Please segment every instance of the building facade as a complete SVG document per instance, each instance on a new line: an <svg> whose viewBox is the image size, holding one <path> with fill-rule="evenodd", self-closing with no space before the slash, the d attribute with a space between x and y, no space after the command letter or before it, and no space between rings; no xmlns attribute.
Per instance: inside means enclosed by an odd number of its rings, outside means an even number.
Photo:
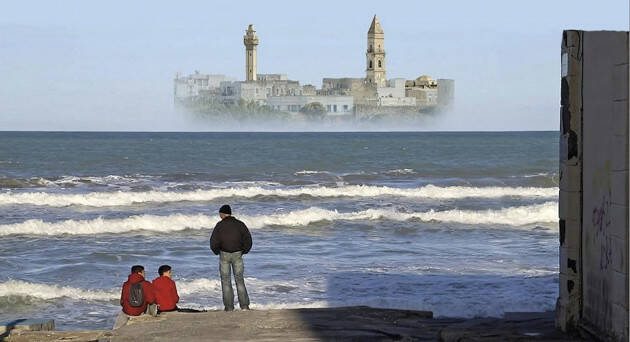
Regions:
<svg viewBox="0 0 630 342"><path fill-rule="evenodd" d="M276 110L281 111L295 113L300 111L306 104L313 103L319 103L323 105L328 115L349 115L353 114L354 105L353 96L337 96L333 95L321 96L305 96L272 96L267 99L267 105Z"/></svg>
<svg viewBox="0 0 630 342"><path fill-rule="evenodd" d="M278 110L292 113L297 112L308 103L319 102L326 108L328 115L346 115L356 111L358 105L362 112L378 113L379 107L390 114L398 108L405 112L420 111L424 108L450 104L454 98L454 81L447 79L436 81L431 77L424 75L414 80L407 80L400 78L386 80L386 59L384 30L375 14L367 33L366 60L365 77L323 78L321 90L312 85L302 85L297 81L289 80L286 74L257 74L257 47L260 42L253 25L249 25L243 37L245 48L245 81L240 81L220 75L205 75L197 73L185 77L175 76L175 95L176 101L184 99L208 98L206 102L216 102L229 105L236 105L245 102L265 106Z"/></svg>
<svg viewBox="0 0 630 342"><path fill-rule="evenodd" d="M203 96L207 96L219 88L221 83L227 81L236 81L236 79L224 75L212 74L202 74L197 71L189 76L183 76L178 73L175 75L174 82L174 98L175 102L183 102L193 100Z"/></svg>

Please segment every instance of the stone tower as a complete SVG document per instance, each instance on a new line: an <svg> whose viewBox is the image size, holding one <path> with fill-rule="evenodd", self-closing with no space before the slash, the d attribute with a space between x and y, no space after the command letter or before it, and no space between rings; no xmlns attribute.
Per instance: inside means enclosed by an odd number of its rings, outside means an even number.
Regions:
<svg viewBox="0 0 630 342"><path fill-rule="evenodd" d="M366 72L366 80L368 84L373 84L379 87L386 87L386 81L385 51L384 46L384 32L380 24L378 19L375 15L368 31L367 40L367 46L366 61L367 65Z"/></svg>
<svg viewBox="0 0 630 342"><path fill-rule="evenodd" d="M250 24L247 29L243 39L246 50L246 76L245 81L256 81L257 77L257 47L259 43L259 40L254 29L252 24Z"/></svg>

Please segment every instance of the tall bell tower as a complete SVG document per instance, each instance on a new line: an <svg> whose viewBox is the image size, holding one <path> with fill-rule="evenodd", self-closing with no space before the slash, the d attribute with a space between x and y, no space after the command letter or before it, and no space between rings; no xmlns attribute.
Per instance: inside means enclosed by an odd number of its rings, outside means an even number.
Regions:
<svg viewBox="0 0 630 342"><path fill-rule="evenodd" d="M367 37L366 70L366 81L368 84L372 84L379 87L386 87L386 81L385 51L384 46L384 32L380 24L378 19L375 14L369 29Z"/></svg>
<svg viewBox="0 0 630 342"><path fill-rule="evenodd" d="M246 81L256 81L257 77L257 47L259 43L259 40L254 29L251 23L245 33L243 40L246 48Z"/></svg>

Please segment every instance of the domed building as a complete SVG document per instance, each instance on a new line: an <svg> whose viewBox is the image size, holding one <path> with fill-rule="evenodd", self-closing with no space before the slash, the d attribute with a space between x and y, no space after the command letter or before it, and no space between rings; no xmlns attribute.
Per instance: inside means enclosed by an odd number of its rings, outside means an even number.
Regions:
<svg viewBox="0 0 630 342"><path fill-rule="evenodd" d="M433 106L438 104L438 82L430 76L426 75L422 75L414 80L407 80L405 83L405 95L408 97L415 97L417 105L426 106Z"/></svg>
<svg viewBox="0 0 630 342"><path fill-rule="evenodd" d="M427 75L422 75L416 79L416 85L420 86L424 86L429 87L437 86L437 81L434 80L434 79Z"/></svg>

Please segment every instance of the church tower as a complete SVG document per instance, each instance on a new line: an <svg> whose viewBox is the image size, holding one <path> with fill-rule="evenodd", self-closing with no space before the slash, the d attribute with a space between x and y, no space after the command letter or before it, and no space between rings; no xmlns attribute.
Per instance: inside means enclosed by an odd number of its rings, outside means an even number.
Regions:
<svg viewBox="0 0 630 342"><path fill-rule="evenodd" d="M367 50L366 57L367 61L366 76L366 82L369 84L373 84L379 87L386 87L386 81L385 53L384 44L384 32L380 24L378 19L375 15L368 31L367 40Z"/></svg>
<svg viewBox="0 0 630 342"><path fill-rule="evenodd" d="M256 81L257 77L257 45L259 44L259 40L254 29L251 23L245 33L243 41L246 48L246 81Z"/></svg>

